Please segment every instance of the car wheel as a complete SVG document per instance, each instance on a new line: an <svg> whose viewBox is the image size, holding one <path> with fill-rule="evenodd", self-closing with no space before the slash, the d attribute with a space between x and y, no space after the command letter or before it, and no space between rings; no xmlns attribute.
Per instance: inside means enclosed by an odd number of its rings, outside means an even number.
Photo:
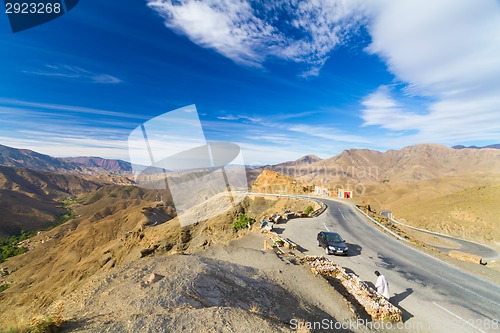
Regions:
<svg viewBox="0 0 500 333"><path fill-rule="evenodd" d="M325 247L325 252L326 254L330 254L329 251L328 247Z"/></svg>

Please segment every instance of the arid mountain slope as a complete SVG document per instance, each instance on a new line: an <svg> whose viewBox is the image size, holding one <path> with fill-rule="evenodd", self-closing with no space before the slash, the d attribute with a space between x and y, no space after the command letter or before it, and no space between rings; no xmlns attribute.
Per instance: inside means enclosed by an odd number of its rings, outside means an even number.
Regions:
<svg viewBox="0 0 500 333"><path fill-rule="evenodd" d="M439 232L462 238L475 240L480 242L491 243L500 240L500 227L499 223L500 209L500 181L494 184L487 184L480 186L476 186L452 193L434 198L425 198L408 204L395 206L395 218L412 225L416 225L422 228Z"/></svg>
<svg viewBox="0 0 500 333"><path fill-rule="evenodd" d="M307 155L293 161L289 161L275 165L274 167L276 168L285 167L304 167L317 162L321 161L323 160L315 155Z"/></svg>
<svg viewBox="0 0 500 333"><path fill-rule="evenodd" d="M25 169L0 166L0 205L1 209L0 238L18 234L23 230L29 231L42 229L55 224L57 216L66 212L61 206L60 201L85 193L96 190L100 186L97 182L89 181L75 175L50 173Z"/></svg>
<svg viewBox="0 0 500 333"><path fill-rule="evenodd" d="M483 172L489 173L493 172L500 173L500 150L490 148L480 149L462 149L458 150L439 145L429 144L422 144L403 148L399 150L390 150L384 153L366 149L353 149L347 150L334 157L309 164L291 165L282 164L271 167L272 169L306 183L313 183L331 186L348 182L352 183L392 181L397 182L410 182L440 177Z"/></svg>
<svg viewBox="0 0 500 333"><path fill-rule="evenodd" d="M301 184L294 179L288 176L282 174L278 172L270 170L264 170L251 185L252 192L262 193L283 194L304 194L309 192L311 189Z"/></svg>
<svg viewBox="0 0 500 333"><path fill-rule="evenodd" d="M132 172L132 168L131 163L120 160L110 159L106 159L98 157L71 157L67 158L62 158L61 160L80 165L83 165L89 167L100 168L108 172L113 173L124 173L128 174Z"/></svg>
<svg viewBox="0 0 500 333"><path fill-rule="evenodd" d="M500 236L496 231L498 227L498 195L497 190L500 183L500 150L491 148L473 149L469 148L457 149L431 144L424 144L404 148L398 151L390 150L384 153L365 149L355 149L347 150L334 157L309 164L301 164L285 163L271 168L276 171L281 172L305 185L319 185L330 188L334 196L338 187L354 190L354 200L362 204L369 204L374 210L390 209L398 217L415 226L473 240L491 243L500 242ZM267 176L266 188L284 188L281 181ZM491 200L478 201L482 192L487 192Z"/></svg>
<svg viewBox="0 0 500 333"><path fill-rule="evenodd" d="M21 319L16 317L30 318L33 314L41 312L62 296L73 292L86 283L90 282L94 274L106 271L115 266L133 262L151 254L173 253L192 253L215 244L223 244L248 232L244 230L235 233L231 225L239 213L245 212L259 220L264 212L291 208L305 209L306 203L299 207L296 199L254 198L247 198L240 205L206 221L181 228L168 199L164 202L157 201L160 192L129 186L106 185L89 195L85 195L76 201L72 207L78 217L28 240L24 245L30 249L27 253L11 258L3 264L12 273L5 278L12 285L0 294L0 310L3 314L0 320L0 325Z"/></svg>
<svg viewBox="0 0 500 333"><path fill-rule="evenodd" d="M69 172L73 172L78 170L78 166L74 164L46 155L42 154L26 149L17 149L2 145L0 145L0 165L5 166L18 167L41 171L64 173Z"/></svg>
<svg viewBox="0 0 500 333"><path fill-rule="evenodd" d="M113 160L96 157L81 157L57 158L42 154L26 149L18 149L2 145L0 145L0 166L20 167L33 170L60 173L76 173L84 175L95 175L105 173L113 173L129 175L132 169L130 163L119 160Z"/></svg>

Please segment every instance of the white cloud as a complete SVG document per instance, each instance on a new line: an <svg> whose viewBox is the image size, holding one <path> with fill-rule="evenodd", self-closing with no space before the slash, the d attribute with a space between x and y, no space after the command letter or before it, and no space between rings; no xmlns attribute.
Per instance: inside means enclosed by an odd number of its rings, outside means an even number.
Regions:
<svg viewBox="0 0 500 333"><path fill-rule="evenodd" d="M499 88L500 62L500 8L498 1L488 0L479 2L471 0L446 0L435 2L413 1L382 1L369 28L373 40L367 51L377 54L384 58L389 68L401 81L409 83L411 88L420 94L426 94L431 96L452 97L468 92L484 88L485 84L493 84Z"/></svg>
<svg viewBox="0 0 500 333"><path fill-rule="evenodd" d="M39 110L43 110L45 115L48 111L63 111L80 114L91 115L101 115L119 118L148 119L148 117L141 115L100 109L69 105L33 102L29 101L5 98L0 98L0 113L4 112L8 113L17 108L17 112L30 112L27 110L37 110L31 112L40 114ZM58 115L60 113L54 113L54 115Z"/></svg>
<svg viewBox="0 0 500 333"><path fill-rule="evenodd" d="M380 1L374 10L369 29L372 39L367 51L380 56L399 82L407 85L403 92L409 98L424 97L429 101L427 106L419 102L419 109L393 97L389 87L383 85L363 100L364 109L362 115L365 125L375 125L391 130L405 131L412 130L417 132L403 139L410 143L425 142L450 143L465 140L497 140L500 135L500 56L500 5L497 1L447 0L432 2L414 0L412 1Z"/></svg>
<svg viewBox="0 0 500 333"><path fill-rule="evenodd" d="M320 138L337 142L360 143L369 143L371 139L363 137L344 133L334 128L323 126L314 126L308 125L302 124L304 125L298 125L290 126L289 129L291 131L301 133L306 135Z"/></svg>
<svg viewBox="0 0 500 333"><path fill-rule="evenodd" d="M224 120L228 120L232 121L237 120L246 120L253 123L257 123L261 121L261 118L254 117L245 115L236 115L227 114L229 115L219 116L218 115L217 119Z"/></svg>
<svg viewBox="0 0 500 333"><path fill-rule="evenodd" d="M391 147L425 142L440 143L448 143L467 142L477 140L498 140L500 132L500 116L497 109L500 104L500 96L491 96L483 98L471 98L470 100L456 101L452 99L431 103L423 115L413 111L402 102L396 100L391 94L391 90L386 86L381 86L373 93L367 96L362 102L363 107L362 115L364 126L375 125L391 131L404 131L394 140L386 140L385 145ZM408 131L417 131L413 134L404 134Z"/></svg>
<svg viewBox="0 0 500 333"><path fill-rule="evenodd" d="M41 70L24 70L23 72L27 74L42 76L52 77L56 77L74 79L79 79L93 83L104 84L115 84L122 83L122 80L114 76L107 74L101 73L97 73L89 71L80 67L67 65L45 65L45 68Z"/></svg>
<svg viewBox="0 0 500 333"><path fill-rule="evenodd" d="M379 87L376 91L370 94L360 103L365 107L362 111L362 116L364 120L363 126L375 125L392 130L407 130L419 128L425 120L425 116L418 114L406 111L404 107L391 96L391 89L387 86L384 85Z"/></svg>
<svg viewBox="0 0 500 333"><path fill-rule="evenodd" d="M178 1L162 0L150 0L147 4L165 18L165 25L181 34L185 35L200 46L213 49L237 63L249 66L261 67L263 62L270 57L274 57L305 64L310 67L301 75L308 76L318 75L320 69L326 61L331 50L341 43L345 35L363 18L361 0L330 0L292 1L280 0L264 3L252 2L248 0L182 0Z"/></svg>
<svg viewBox="0 0 500 333"><path fill-rule="evenodd" d="M81 107L77 106L41 103L9 99L0 99L0 143L8 146L31 149L46 154L54 156L97 156L112 158L128 159L128 153L126 139L131 130L140 123L143 116L137 116L119 112Z"/></svg>
<svg viewBox="0 0 500 333"><path fill-rule="evenodd" d="M273 28L253 15L253 11L249 3L245 1L218 0L214 1L181 1L175 4L170 1L159 0L149 2L148 5L159 13L166 19L165 24L176 31L187 36L194 42L204 47L211 48L238 63L258 67L263 60L263 56L257 51L267 43L272 44L276 43L279 36L273 34Z"/></svg>

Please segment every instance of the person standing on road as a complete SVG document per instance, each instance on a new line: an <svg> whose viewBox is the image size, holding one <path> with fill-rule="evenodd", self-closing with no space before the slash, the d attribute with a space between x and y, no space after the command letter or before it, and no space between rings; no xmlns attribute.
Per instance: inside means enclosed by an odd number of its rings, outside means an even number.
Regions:
<svg viewBox="0 0 500 333"><path fill-rule="evenodd" d="M380 272L378 271L376 271L374 272L377 277L377 280L375 286L380 294L387 299L391 298L390 297L389 289L389 285L384 275L380 274Z"/></svg>

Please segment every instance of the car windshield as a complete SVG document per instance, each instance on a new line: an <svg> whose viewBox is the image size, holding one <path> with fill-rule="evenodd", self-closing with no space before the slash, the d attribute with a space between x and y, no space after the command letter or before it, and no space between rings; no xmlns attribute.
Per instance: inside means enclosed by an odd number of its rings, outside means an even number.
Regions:
<svg viewBox="0 0 500 333"><path fill-rule="evenodd" d="M339 243L343 242L344 241L340 235L338 234L326 234L326 239L328 242Z"/></svg>

